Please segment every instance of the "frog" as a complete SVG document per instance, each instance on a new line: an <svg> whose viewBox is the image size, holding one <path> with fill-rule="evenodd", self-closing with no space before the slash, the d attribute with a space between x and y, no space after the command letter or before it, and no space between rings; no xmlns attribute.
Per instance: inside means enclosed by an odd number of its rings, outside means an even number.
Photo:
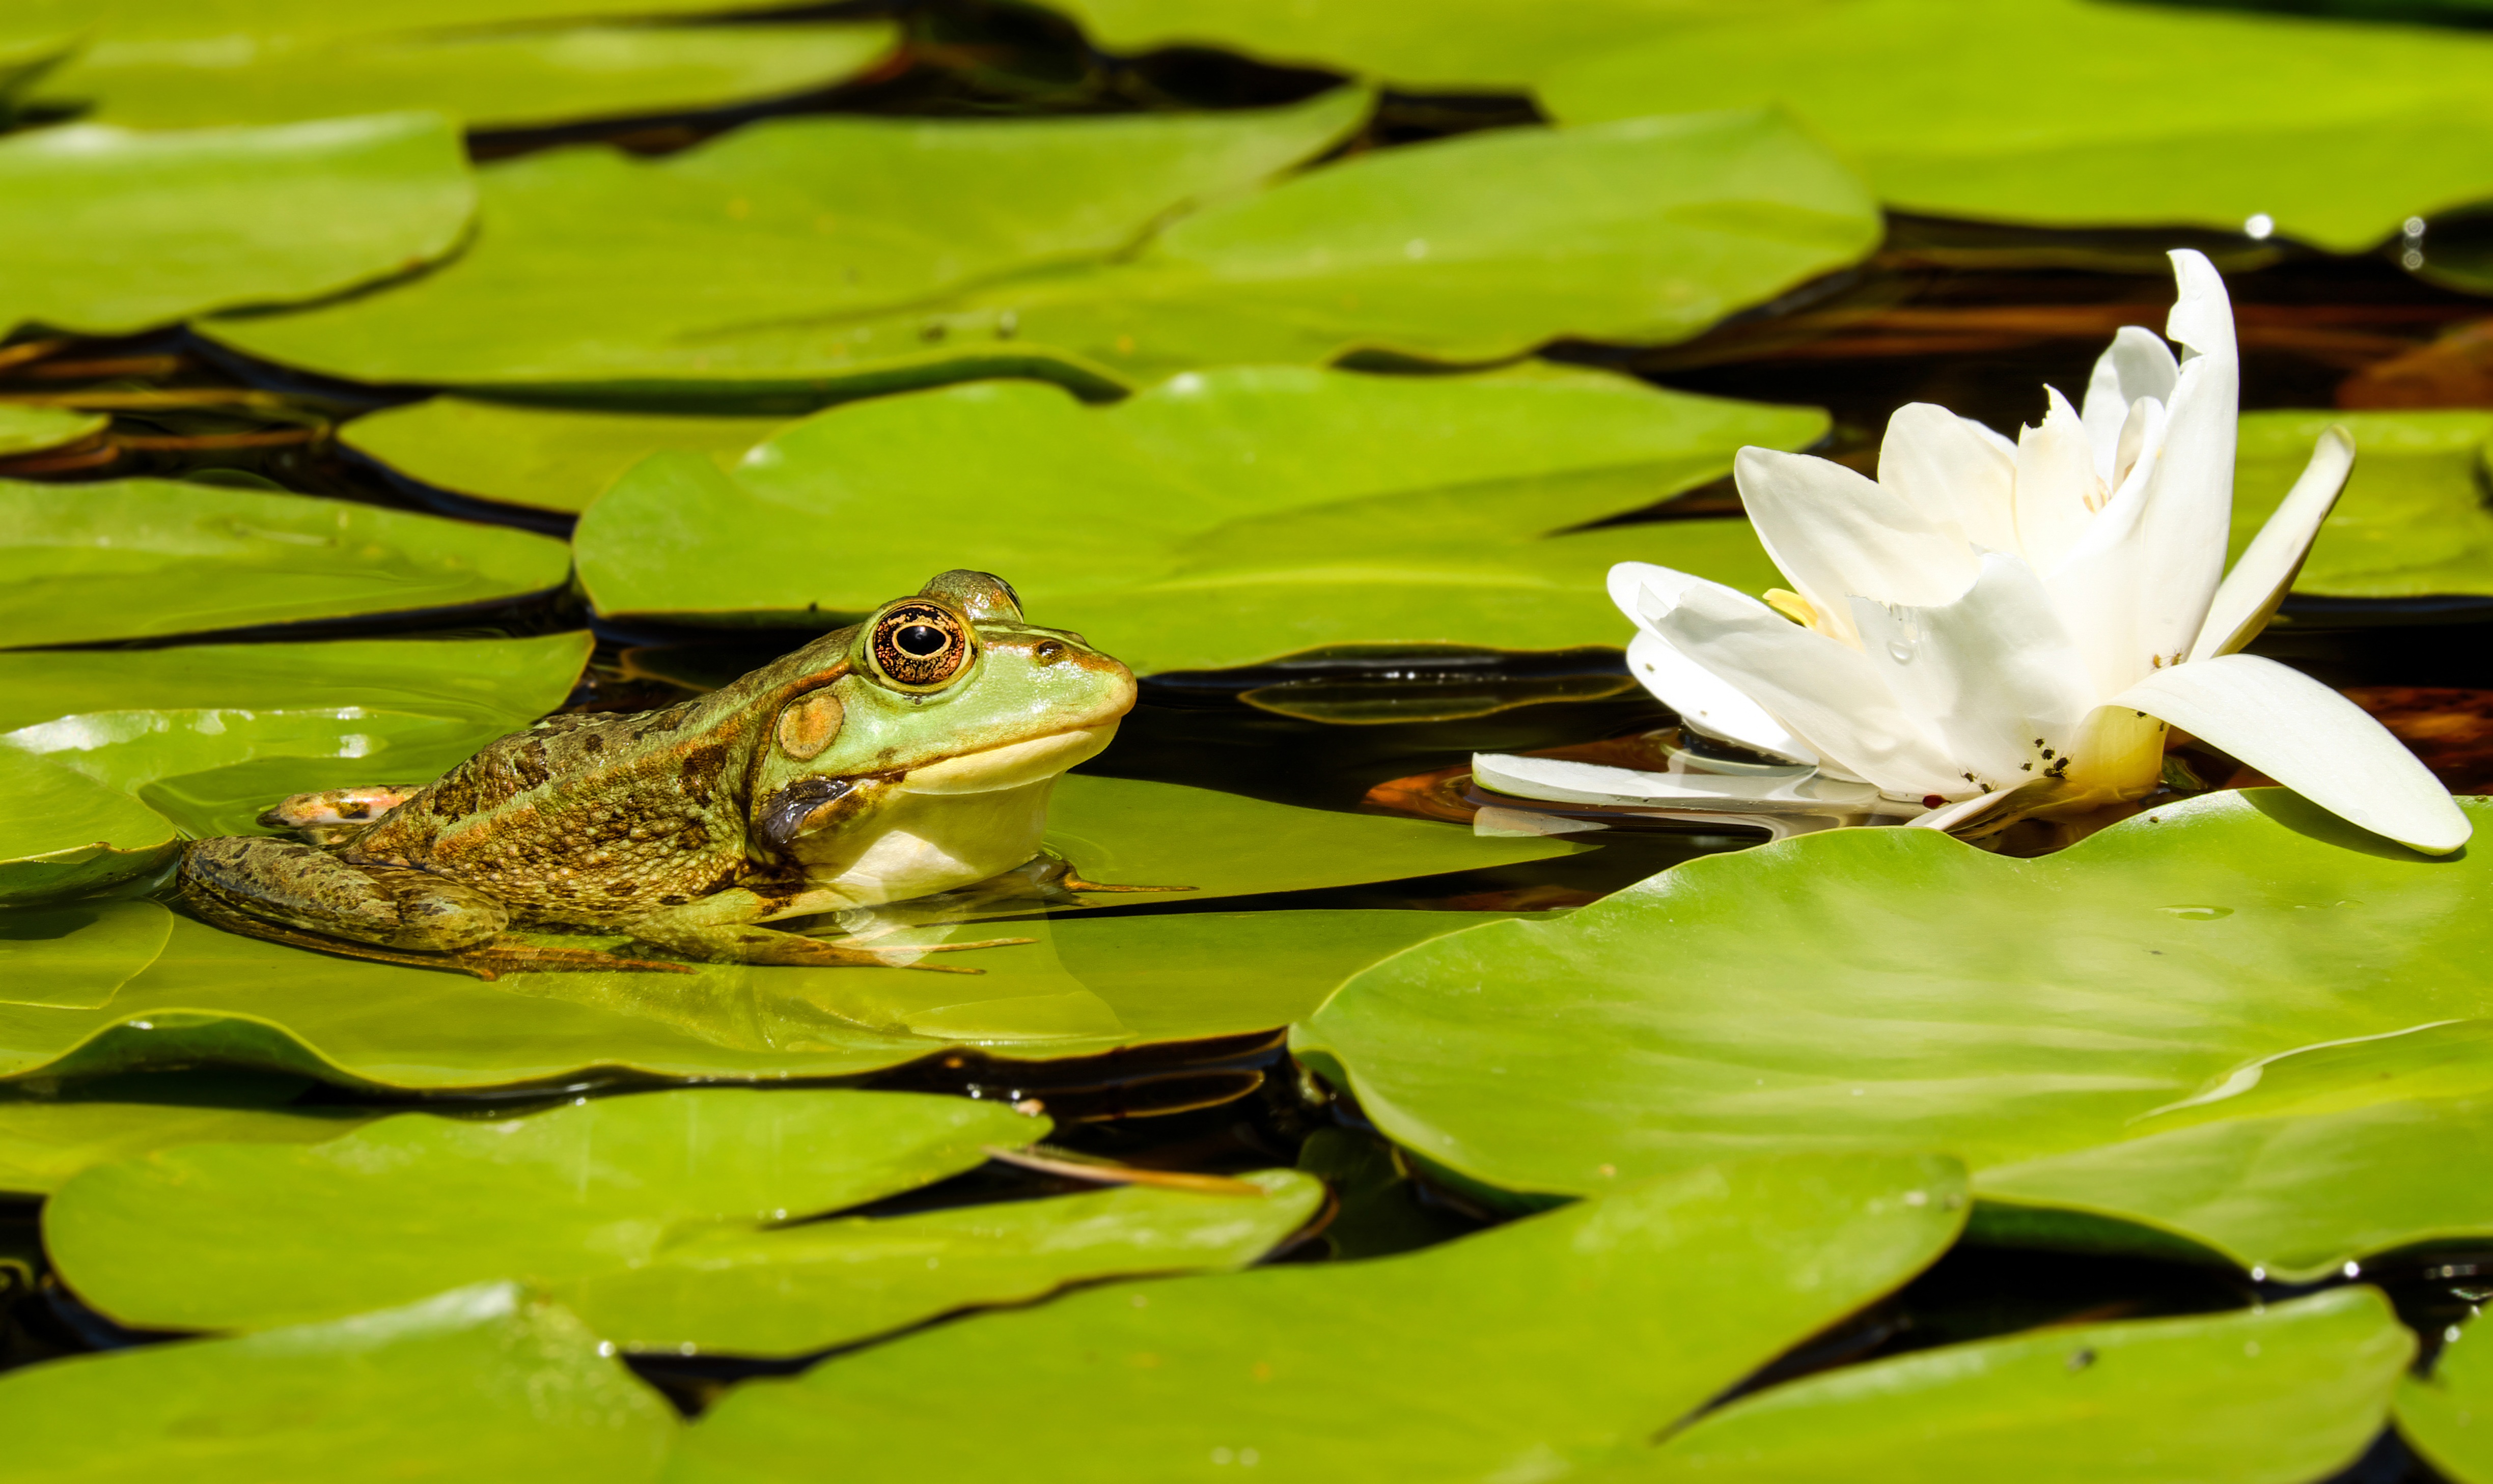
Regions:
<svg viewBox="0 0 2493 1484"><path fill-rule="evenodd" d="M1022 937L903 947L812 936L771 924L966 890L983 882L1046 880L1057 892L1178 889L1091 883L1041 852L1049 797L1060 777L1105 749L1138 696L1132 672L1074 632L1029 624L1014 587L993 574L955 569L715 691L656 711L559 713L495 741L428 786L332 789L288 797L259 820L288 835L212 837L188 844L177 871L178 896L195 915L229 931L344 955L494 978L507 971L614 969L690 973L689 963L969 969L921 962L928 955L1032 941ZM523 941L516 928L621 936L665 958Z"/></svg>

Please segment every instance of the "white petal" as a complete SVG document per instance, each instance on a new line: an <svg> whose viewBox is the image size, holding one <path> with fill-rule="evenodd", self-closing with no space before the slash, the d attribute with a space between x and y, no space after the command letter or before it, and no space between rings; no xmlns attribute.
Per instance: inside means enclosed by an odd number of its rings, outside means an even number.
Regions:
<svg viewBox="0 0 2493 1484"><path fill-rule="evenodd" d="M2220 579L2230 527L2238 410L2238 371L2232 313L2221 278L2202 253L2182 249L2172 253L2180 291L2166 333L2187 348L2168 409L2166 434L2139 519L2138 643L2168 667L2186 657L2198 638Z"/></svg>
<svg viewBox="0 0 2493 1484"><path fill-rule="evenodd" d="M2045 582L2065 624L2086 657L2097 695L2108 695L2131 685L2156 668L2141 632L2141 613L2148 601L2140 589L2149 565L2138 551L2146 504L2151 492L2168 423L2161 405L2149 398L2139 404L2141 450L2136 465L2089 525L2084 537L2057 570L2045 574Z"/></svg>
<svg viewBox="0 0 2493 1484"><path fill-rule="evenodd" d="M1743 595L1709 586L1689 589L1682 602L1652 617L1655 630L1678 650L1741 690L1817 753L1822 765L1867 781L1895 797L1962 796L1973 791L1933 738L1897 703L1865 655L1842 642L1795 625Z"/></svg>
<svg viewBox="0 0 2493 1484"><path fill-rule="evenodd" d="M1651 694L1680 716L1684 724L1706 735L1757 751L1815 765L1817 755L1742 692L1672 647L1668 640L1651 632L1639 632L1630 642L1627 658L1631 673Z"/></svg>
<svg viewBox="0 0 2493 1484"><path fill-rule="evenodd" d="M1877 802L1877 790L1867 784L1841 782L1814 774L1773 777L1658 773L1564 759L1510 755L1474 755L1473 777L1485 787L1509 795L1559 802L1637 805L1684 805L1729 810L1860 809Z"/></svg>
<svg viewBox="0 0 2493 1484"><path fill-rule="evenodd" d="M1933 810L1906 821L1907 826L1951 831L1973 822L1994 812L2023 790L2031 790L2037 796L2059 790L2062 786L2053 780L2031 780Z"/></svg>
<svg viewBox="0 0 2493 1484"><path fill-rule="evenodd" d="M2015 472L2014 514L2016 549L2037 572L2054 572L2085 534L2106 493L2078 413L2057 390L2047 387L2048 408L2041 425L2021 430Z"/></svg>
<svg viewBox="0 0 2493 1484"><path fill-rule="evenodd" d="M1981 790L2007 788L2044 774L2055 757L2074 749L2081 722L2098 702L2087 666L2032 570L2018 557L1997 552L1983 557L1980 576L1963 597L1950 604L1916 608L1885 608L1856 600L1854 615L1869 662L1880 670L1890 693L1934 734L1962 772L1970 772Z"/></svg>
<svg viewBox="0 0 2493 1484"><path fill-rule="evenodd" d="M2170 402L2178 369L2171 349L2151 331L2142 326L2123 326L2096 363L2084 399L2081 415L2099 474L2108 486L2118 483L2113 459L2123 424L2138 400L2150 398L2160 402Z"/></svg>
<svg viewBox="0 0 2493 1484"><path fill-rule="evenodd" d="M2345 697L2287 667L2261 658L2238 654L2185 664L2158 672L2107 703L2134 708L2179 727L2357 825L2429 854L2447 854L2467 842L2473 828L2440 783L2388 731Z"/></svg>
<svg viewBox="0 0 2493 1484"><path fill-rule="evenodd" d="M1880 447L1877 482L1937 525L1954 525L1963 539L1983 549L2014 550L2013 494L2016 471L2015 445L1979 424L1931 403L1910 403L1892 414Z"/></svg>
<svg viewBox="0 0 2493 1484"><path fill-rule="evenodd" d="M2188 658L2195 661L2232 653L2243 647L2265 628L2291 586L2322 526L2338 499L2356 460L2353 440L2343 428L2333 426L2323 432L2305 470L2240 556L2219 588Z"/></svg>
<svg viewBox="0 0 2493 1484"><path fill-rule="evenodd" d="M1924 518L1894 492L1845 466L1816 458L1744 447L1735 460L1735 480L1758 537L1777 565L1839 638L1851 638L1847 599L1856 594L1892 602L1926 603L1945 601L1962 592L1974 576L1974 556L1960 535Z"/></svg>

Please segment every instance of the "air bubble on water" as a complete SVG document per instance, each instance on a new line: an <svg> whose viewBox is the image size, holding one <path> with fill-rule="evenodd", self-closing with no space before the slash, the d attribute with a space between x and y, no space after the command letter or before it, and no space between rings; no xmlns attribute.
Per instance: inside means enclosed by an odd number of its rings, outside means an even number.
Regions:
<svg viewBox="0 0 2493 1484"><path fill-rule="evenodd" d="M2246 220L2242 227L2245 234L2255 240L2266 240L2273 233L2275 225L2273 217L2267 213L2255 213Z"/></svg>

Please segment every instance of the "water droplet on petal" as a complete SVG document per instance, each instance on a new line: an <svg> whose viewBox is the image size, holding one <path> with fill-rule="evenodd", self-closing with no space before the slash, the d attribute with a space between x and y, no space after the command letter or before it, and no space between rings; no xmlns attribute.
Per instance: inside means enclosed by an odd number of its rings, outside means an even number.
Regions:
<svg viewBox="0 0 2493 1484"><path fill-rule="evenodd" d="M1890 640L1886 647L1891 658L1898 664L1907 664L1914 658L1915 646L1903 640Z"/></svg>

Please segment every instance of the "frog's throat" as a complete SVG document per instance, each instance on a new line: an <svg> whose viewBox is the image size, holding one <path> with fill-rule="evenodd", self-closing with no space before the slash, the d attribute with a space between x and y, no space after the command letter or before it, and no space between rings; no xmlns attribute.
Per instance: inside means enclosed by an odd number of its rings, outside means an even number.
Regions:
<svg viewBox="0 0 2493 1484"><path fill-rule="evenodd" d="M927 794L971 794L1019 787L1058 775L1102 751L1116 732L1115 721L1102 725L1081 727L958 756L909 771L897 786L905 792Z"/></svg>

